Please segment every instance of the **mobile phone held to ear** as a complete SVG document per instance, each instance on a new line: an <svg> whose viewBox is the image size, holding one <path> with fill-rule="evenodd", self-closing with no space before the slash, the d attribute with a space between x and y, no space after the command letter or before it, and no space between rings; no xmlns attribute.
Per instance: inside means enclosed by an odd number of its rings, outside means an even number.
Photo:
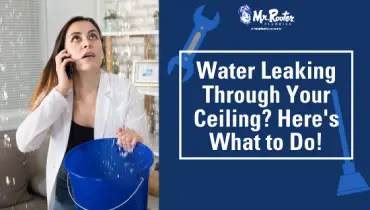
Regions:
<svg viewBox="0 0 370 210"><path fill-rule="evenodd" d="M70 79L72 79L72 75L74 68L74 62L68 62L66 65L65 69L66 71L67 77ZM63 59L62 61L62 63L64 59L69 58L71 57L67 57Z"/></svg>

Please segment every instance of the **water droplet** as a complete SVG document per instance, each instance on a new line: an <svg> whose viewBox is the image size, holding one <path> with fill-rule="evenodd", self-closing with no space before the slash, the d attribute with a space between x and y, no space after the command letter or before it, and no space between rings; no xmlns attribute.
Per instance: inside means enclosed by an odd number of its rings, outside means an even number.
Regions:
<svg viewBox="0 0 370 210"><path fill-rule="evenodd" d="M6 91L3 91L4 99L5 100L9 99L8 98L8 95Z"/></svg>
<svg viewBox="0 0 370 210"><path fill-rule="evenodd" d="M9 185L10 185L11 182L9 177L7 175L6 178L6 184Z"/></svg>
<svg viewBox="0 0 370 210"><path fill-rule="evenodd" d="M128 156L128 152L124 151L126 152L122 152L121 151L120 156L126 158Z"/></svg>
<svg viewBox="0 0 370 210"><path fill-rule="evenodd" d="M3 139L4 147L7 148L11 148L12 146L10 142L10 137L6 134L4 134L4 141Z"/></svg>

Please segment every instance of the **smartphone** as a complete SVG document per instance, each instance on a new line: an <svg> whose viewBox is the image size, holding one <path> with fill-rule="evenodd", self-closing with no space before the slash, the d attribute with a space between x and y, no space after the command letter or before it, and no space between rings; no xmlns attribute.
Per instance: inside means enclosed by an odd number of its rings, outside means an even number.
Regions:
<svg viewBox="0 0 370 210"><path fill-rule="evenodd" d="M68 62L66 65L65 70L66 68L67 77L70 79L72 79L72 75L74 68L74 62ZM65 57L67 58L63 58L62 63L64 59L69 58L71 57Z"/></svg>

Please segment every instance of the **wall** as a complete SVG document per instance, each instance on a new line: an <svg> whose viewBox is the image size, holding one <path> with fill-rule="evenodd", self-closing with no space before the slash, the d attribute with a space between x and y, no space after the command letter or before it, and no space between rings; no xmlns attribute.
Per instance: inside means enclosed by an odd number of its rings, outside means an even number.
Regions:
<svg viewBox="0 0 370 210"><path fill-rule="evenodd" d="M154 30L154 21L152 15L155 10L159 8L158 0L105 0L105 4L103 10L114 9L122 18L119 22L120 27L117 31L143 31ZM118 62L119 70L127 76L129 71L131 71L132 65L132 60L140 60L144 58L144 38L137 38L121 37L113 39L113 56ZM158 59L158 50L159 36L152 36L151 43L151 59Z"/></svg>
<svg viewBox="0 0 370 210"><path fill-rule="evenodd" d="M46 14L47 24L47 44L48 42L47 51L48 57L52 51L54 46L55 40L59 32L62 27L71 17L79 15L86 16L90 17L96 20L97 18L97 0L62 0L64 1L58 0L46 0L46 6L47 10Z"/></svg>

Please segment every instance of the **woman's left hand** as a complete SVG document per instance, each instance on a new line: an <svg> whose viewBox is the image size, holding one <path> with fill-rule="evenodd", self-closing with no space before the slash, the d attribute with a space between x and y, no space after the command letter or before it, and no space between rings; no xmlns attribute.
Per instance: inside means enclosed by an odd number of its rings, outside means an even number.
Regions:
<svg viewBox="0 0 370 210"><path fill-rule="evenodd" d="M116 134L117 134L118 142L116 142L128 152L132 152L134 147L136 146L137 142L143 142L143 141L141 137L135 130L128 128L118 128Z"/></svg>

